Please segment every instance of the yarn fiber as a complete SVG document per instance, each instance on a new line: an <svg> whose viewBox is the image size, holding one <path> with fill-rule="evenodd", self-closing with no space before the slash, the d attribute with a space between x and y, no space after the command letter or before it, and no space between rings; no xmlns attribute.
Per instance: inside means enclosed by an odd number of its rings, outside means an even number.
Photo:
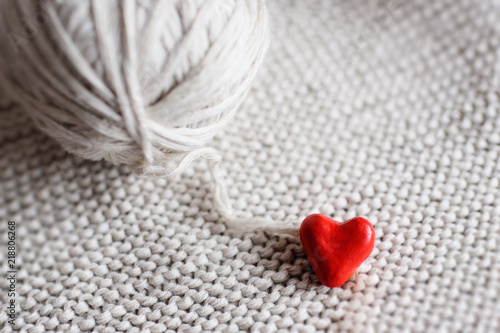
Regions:
<svg viewBox="0 0 500 333"><path fill-rule="evenodd" d="M247 92L264 55L267 43L267 14L264 0L158 0L110 0L26 1L6 0L0 2L0 31L2 50L0 58L0 77L10 95L22 104L40 128L58 141L65 149L86 159L97 160L105 159L116 164L128 164L135 172L172 177L178 174L193 160L201 156L218 160L218 153L205 145L231 117Z"/></svg>

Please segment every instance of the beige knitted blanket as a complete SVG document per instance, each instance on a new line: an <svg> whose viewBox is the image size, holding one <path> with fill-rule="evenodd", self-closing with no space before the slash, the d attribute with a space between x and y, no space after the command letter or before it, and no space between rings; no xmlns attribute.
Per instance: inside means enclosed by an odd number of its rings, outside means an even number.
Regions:
<svg viewBox="0 0 500 333"><path fill-rule="evenodd" d="M308 332L500 332L500 4L497 0L421 1L269 0L272 37L268 55L253 88L237 116L213 143L224 155L223 167L235 208L248 216L267 216L279 221L300 221L308 214L320 212L341 221L359 215L373 222L377 239L372 256L360 267L356 280L330 290L318 282L297 239L254 233L240 235L225 229L213 207L206 162L197 160L181 177L171 181L133 176L126 168L69 157L55 142L39 132L18 106L0 101L0 331L129 332L219 331ZM15 221L15 297L9 294L8 221ZM10 299L16 300L15 324L8 323Z"/></svg>

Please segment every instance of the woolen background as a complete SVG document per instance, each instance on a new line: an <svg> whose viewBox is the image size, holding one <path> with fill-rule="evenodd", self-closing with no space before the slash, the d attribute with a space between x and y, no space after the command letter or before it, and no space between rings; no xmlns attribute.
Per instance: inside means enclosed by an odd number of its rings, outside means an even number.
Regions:
<svg viewBox="0 0 500 333"><path fill-rule="evenodd" d="M213 142L223 155L227 182L236 208L248 216L269 216L278 221L299 221L317 211L342 221L360 214L372 221L376 231L376 246L371 256L361 267L356 280L333 290L319 284L297 239L253 233L240 235L225 229L213 207L206 162L197 160L180 178L171 181L133 176L127 168L69 157L54 141L38 131L19 106L6 101L0 103L0 219L2 272L6 272L6 239L8 219L17 221L18 317L14 328L6 322L7 280L0 279L0 328L6 332L16 329L33 332L52 331L152 332L175 331L291 331L498 332L500 328L500 78L500 3L496 1L319 1L269 0L272 38L268 55L250 94L232 122Z"/></svg>

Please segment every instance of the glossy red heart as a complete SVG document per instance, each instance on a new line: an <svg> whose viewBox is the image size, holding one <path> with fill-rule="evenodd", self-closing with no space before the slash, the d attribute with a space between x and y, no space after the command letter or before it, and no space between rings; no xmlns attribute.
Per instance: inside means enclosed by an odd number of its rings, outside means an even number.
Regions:
<svg viewBox="0 0 500 333"><path fill-rule="evenodd" d="M374 228L370 222L363 218L357 217L341 223L321 214L315 214L307 216L300 226L300 238L306 254L312 267L317 275L321 283L329 287L337 287L342 285L354 274L356 270L368 257L374 248L375 236Z"/></svg>

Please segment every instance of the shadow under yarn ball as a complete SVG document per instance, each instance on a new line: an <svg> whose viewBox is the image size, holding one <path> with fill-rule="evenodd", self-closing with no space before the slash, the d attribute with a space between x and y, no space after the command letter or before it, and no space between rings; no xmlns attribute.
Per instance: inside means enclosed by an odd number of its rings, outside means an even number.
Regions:
<svg viewBox="0 0 500 333"><path fill-rule="evenodd" d="M220 127L226 124L246 94L265 53L267 42L267 13L264 0L178 0L109 0L27 1L5 0L0 2L0 80L8 95L23 106L41 129L57 140L65 149L86 159L97 160L105 159L116 164L128 164L135 172L172 177L180 173L193 160L199 157L218 159L219 155L206 145Z"/></svg>

